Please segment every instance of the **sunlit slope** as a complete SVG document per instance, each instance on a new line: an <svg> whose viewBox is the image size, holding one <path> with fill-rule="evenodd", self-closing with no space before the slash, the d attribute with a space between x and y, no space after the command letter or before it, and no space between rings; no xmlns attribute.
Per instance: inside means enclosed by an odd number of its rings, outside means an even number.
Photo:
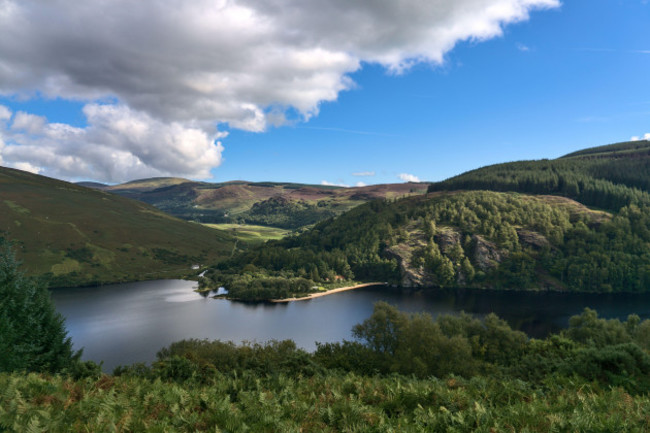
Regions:
<svg viewBox="0 0 650 433"><path fill-rule="evenodd" d="M612 210L617 210L630 204L650 204L650 142L643 140L596 147L576 152L554 160L520 161L489 166L470 171L430 186L428 191L453 190L475 190L512 191L536 194L550 194L566 196L587 205Z"/></svg>
<svg viewBox="0 0 650 433"><path fill-rule="evenodd" d="M174 218L149 205L112 194L13 169L0 168L0 235L9 238L15 243L17 253L30 274L49 277L52 287L167 277L187 274L193 264L212 264L231 254L234 242L232 236L224 232Z"/></svg>
<svg viewBox="0 0 650 433"><path fill-rule="evenodd" d="M338 215L370 200L381 198L397 198L426 192L427 184L410 183L375 185L351 188L278 182L256 182L236 181L221 183L208 183L176 178L153 178L138 180L113 186L97 185L88 185L110 192L145 202L182 219L206 223L228 223L261 225L289 229L301 228Z"/></svg>

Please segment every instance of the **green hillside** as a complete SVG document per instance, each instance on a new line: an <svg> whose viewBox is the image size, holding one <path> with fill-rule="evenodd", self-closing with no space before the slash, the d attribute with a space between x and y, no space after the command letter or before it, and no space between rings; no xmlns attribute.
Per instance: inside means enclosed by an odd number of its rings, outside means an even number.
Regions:
<svg viewBox="0 0 650 433"><path fill-rule="evenodd" d="M230 255L234 244L233 237L227 233L180 220L163 213L151 206L112 194L9 168L0 168L0 235L14 242L16 251L29 274L47 278L52 286L69 286L188 275L193 264L208 265Z"/></svg>
<svg viewBox="0 0 650 433"><path fill-rule="evenodd" d="M288 297L313 291L314 287L363 281L385 281L407 287L458 287L524 290L544 290L610 292L647 292L650 285L650 143L643 141L602 146L573 153L557 160L527 161L501 164L478 169L430 186L428 194L396 200L380 200L360 206L333 220L323 222L301 235L252 249L218 265L205 281L205 285L223 285L231 289L230 296L245 299L262 299Z"/></svg>
<svg viewBox="0 0 650 433"><path fill-rule="evenodd" d="M650 142L643 140L596 147L572 153L561 158L553 160L523 161L493 165L473 170L429 186L429 192L447 190L474 190L513 191L534 194L550 194L566 196L587 205L615 211L630 204L650 204Z"/></svg>
<svg viewBox="0 0 650 433"><path fill-rule="evenodd" d="M373 199L402 197L426 192L428 184L391 184L349 188L316 185L270 182L253 182L237 181L221 183L198 182L176 178L154 178L133 181L123 184L111 186L87 184L93 187L148 203L167 213L186 220L212 224L232 223L268 226L289 229L301 228L341 214L354 207Z"/></svg>

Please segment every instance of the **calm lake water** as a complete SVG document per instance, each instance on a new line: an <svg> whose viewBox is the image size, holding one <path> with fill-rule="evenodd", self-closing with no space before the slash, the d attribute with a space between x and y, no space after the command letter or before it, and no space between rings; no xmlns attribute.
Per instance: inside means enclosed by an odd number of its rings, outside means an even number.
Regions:
<svg viewBox="0 0 650 433"><path fill-rule="evenodd" d="M179 280L161 280L96 287L53 290L52 297L58 310L66 319L66 326L76 348L84 348L83 360L104 361L104 370L110 372L117 365L152 361L159 349L175 341L189 338L230 340L234 342L292 339L301 347L311 351L315 349L315 342L332 342L352 338L350 329L370 316L375 302L383 300L409 312L428 312L434 315L455 314L463 311L481 316L493 311L513 326L533 336L541 337L567 326L569 317L579 313L586 307L596 309L602 317L625 319L628 314L636 313L644 319L650 317L650 295L609 295L433 290L410 291L380 287L360 289L305 301L282 304L248 304L207 298L192 291L195 282Z"/></svg>

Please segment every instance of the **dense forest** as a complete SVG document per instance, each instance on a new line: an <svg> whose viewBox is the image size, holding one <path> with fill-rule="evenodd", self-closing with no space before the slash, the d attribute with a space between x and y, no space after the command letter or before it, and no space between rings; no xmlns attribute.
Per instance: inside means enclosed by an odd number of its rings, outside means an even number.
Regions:
<svg viewBox="0 0 650 433"><path fill-rule="evenodd" d="M570 154L562 158L551 160L526 161L498 164L473 170L429 186L428 192L448 190L478 190L511 191L532 194L549 194L565 196L589 206L615 211L632 204L639 205L650 205L650 143L646 141L635 141L591 148Z"/></svg>
<svg viewBox="0 0 650 433"><path fill-rule="evenodd" d="M543 289L598 292L643 292L650 288L650 214L648 206L627 205L615 213L591 210L574 201L560 197L527 195L481 191L468 192L432 193L428 195L397 200L374 201L356 208L342 216L319 224L304 234L268 243L237 255L217 265L205 277L201 284L207 287L227 287L230 297L251 300L281 298L305 293L316 287L351 281L379 281L399 285L429 287L477 287L503 289Z"/></svg>

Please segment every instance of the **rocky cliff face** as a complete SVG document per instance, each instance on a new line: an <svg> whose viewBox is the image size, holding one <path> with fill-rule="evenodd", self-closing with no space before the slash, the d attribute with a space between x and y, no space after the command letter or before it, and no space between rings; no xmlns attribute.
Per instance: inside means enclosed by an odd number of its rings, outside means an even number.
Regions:
<svg viewBox="0 0 650 433"><path fill-rule="evenodd" d="M473 235L471 239L473 247L472 252L472 261L473 265L482 271L486 272L496 267L504 259L504 252L501 252L494 243L487 240L479 235Z"/></svg>
<svg viewBox="0 0 650 433"><path fill-rule="evenodd" d="M413 251L414 250L413 245L409 245L408 243L402 243L386 248L386 256L394 258L399 262L401 278L400 286L409 288L429 286L430 278L425 271L423 267L415 267L412 265Z"/></svg>
<svg viewBox="0 0 650 433"><path fill-rule="evenodd" d="M413 261L413 252L426 246L426 237L424 233L422 225L418 222L413 222L406 227L407 239L389 247L385 250L385 254L389 257L395 258L398 262L400 267L401 279L400 286L408 288L430 286L430 278L422 266L414 266Z"/></svg>
<svg viewBox="0 0 650 433"><path fill-rule="evenodd" d="M423 261L415 259L421 251L427 246L427 237L420 224L412 223L407 228L409 238L387 248L384 252L388 257L395 258L399 263L401 275L400 285L404 287L431 287L440 285L435 276L424 266ZM498 266L507 256L507 251L500 250L496 244L479 235L472 235L470 250L466 252L466 256L474 268L483 272L487 272ZM462 249L462 234L453 227L440 227L434 237L435 242L443 256L453 261L453 251ZM455 274L455 282L458 287L463 287L471 284L461 265L457 261L452 264ZM526 235L529 240L537 245L543 245L543 241L536 237Z"/></svg>

